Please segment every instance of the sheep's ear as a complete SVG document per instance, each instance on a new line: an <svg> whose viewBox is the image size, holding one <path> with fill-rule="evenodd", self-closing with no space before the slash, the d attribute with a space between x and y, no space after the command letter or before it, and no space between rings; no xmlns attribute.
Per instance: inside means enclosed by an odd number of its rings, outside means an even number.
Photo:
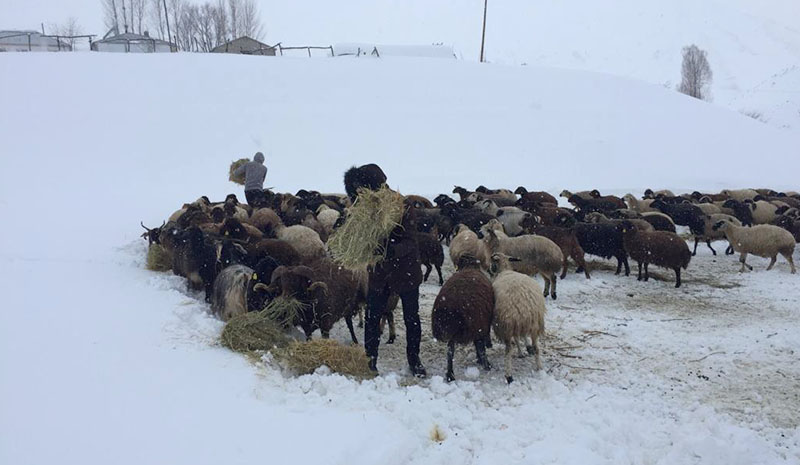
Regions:
<svg viewBox="0 0 800 465"><path fill-rule="evenodd" d="M498 217L502 216L504 213L504 211L502 210L498 210L497 214L495 215Z"/></svg>

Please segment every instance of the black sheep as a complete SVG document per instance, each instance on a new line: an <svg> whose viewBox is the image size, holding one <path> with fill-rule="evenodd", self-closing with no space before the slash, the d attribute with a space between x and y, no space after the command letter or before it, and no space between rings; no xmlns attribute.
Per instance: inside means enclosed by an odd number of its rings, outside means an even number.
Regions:
<svg viewBox="0 0 800 465"><path fill-rule="evenodd" d="M651 207L658 210L672 218L675 224L688 226L693 234L698 235L702 235L705 227L705 213L698 207L689 203L679 203L671 204L661 199L657 199L651 203Z"/></svg>
<svg viewBox="0 0 800 465"><path fill-rule="evenodd" d="M368 164L357 167L352 167L345 172L344 179L345 190L349 198L353 201L357 198L357 190L360 188L367 188L373 190L377 190L387 181L387 177L381 168L375 164Z"/></svg>
<svg viewBox="0 0 800 465"><path fill-rule="evenodd" d="M732 210L736 218L739 219L743 226L753 226L753 218L751 204L732 199L728 199L723 204L723 208L727 208Z"/></svg>
<svg viewBox="0 0 800 465"><path fill-rule="evenodd" d="M617 268L615 274L619 274L623 265L625 269L625 276L629 275L630 271L627 257L627 253L624 247L622 233L611 224L577 223L573 228L579 243L585 253L602 257L608 259L612 257L617 259ZM575 272L580 272L584 270L580 266Z"/></svg>

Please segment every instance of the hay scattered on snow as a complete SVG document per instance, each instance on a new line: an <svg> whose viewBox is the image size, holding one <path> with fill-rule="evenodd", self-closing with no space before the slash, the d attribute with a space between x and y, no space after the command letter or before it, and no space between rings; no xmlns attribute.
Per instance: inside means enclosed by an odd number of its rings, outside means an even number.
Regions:
<svg viewBox="0 0 800 465"><path fill-rule="evenodd" d="M270 318L264 310L260 312L252 312L236 315L227 322L221 334L221 341L223 345L235 351L244 353L257 350L270 350L276 347L286 347L289 342L289 338L278 324Z"/></svg>
<svg viewBox="0 0 800 465"><path fill-rule="evenodd" d="M263 312L280 327L287 328L294 326L302 319L302 313L309 305L291 297L287 297L279 296L271 301L264 309Z"/></svg>
<svg viewBox="0 0 800 465"><path fill-rule="evenodd" d="M404 209L403 196L384 185L378 190L359 189L356 202L349 208L343 225L335 231L328 241L328 247L332 257L337 263L347 269L355 271L367 266L373 266L383 260L385 255L384 245L386 240L394 229L401 224Z"/></svg>
<svg viewBox="0 0 800 465"><path fill-rule="evenodd" d="M243 158L232 162L229 171L229 181L242 185L246 184L245 183L245 175L239 176L235 176L234 172L241 166L249 162L250 160L246 158Z"/></svg>
<svg viewBox="0 0 800 465"><path fill-rule="evenodd" d="M172 270L172 258L168 252L159 244L154 244L149 245L146 261L146 267L148 270L162 272Z"/></svg>
<svg viewBox="0 0 800 465"><path fill-rule="evenodd" d="M287 349L279 351L276 355L285 362L289 369L298 374L310 374L323 365L338 373L363 378L373 378L377 374L369 369L369 360L362 346L353 346L343 345L331 339L316 339L305 342L291 341Z"/></svg>

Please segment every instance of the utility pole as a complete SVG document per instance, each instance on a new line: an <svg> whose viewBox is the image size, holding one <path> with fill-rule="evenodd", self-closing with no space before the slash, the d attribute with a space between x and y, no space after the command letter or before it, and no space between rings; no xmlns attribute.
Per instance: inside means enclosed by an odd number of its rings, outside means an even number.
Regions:
<svg viewBox="0 0 800 465"><path fill-rule="evenodd" d="M165 15L167 30L167 42L171 43L171 37L169 21L169 14L168 12L166 0L163 0L164 11Z"/></svg>
<svg viewBox="0 0 800 465"><path fill-rule="evenodd" d="M483 19L482 36L481 43L480 58L480 62L484 62L484 46L485 40L486 22L487 8L488 4L488 0L484 0L484 10Z"/></svg>

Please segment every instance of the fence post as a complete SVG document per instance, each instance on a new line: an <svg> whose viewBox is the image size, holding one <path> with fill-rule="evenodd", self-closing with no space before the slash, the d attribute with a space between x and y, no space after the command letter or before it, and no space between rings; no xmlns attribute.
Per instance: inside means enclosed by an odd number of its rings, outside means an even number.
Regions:
<svg viewBox="0 0 800 465"><path fill-rule="evenodd" d="M28 43L29 51L32 51L31 42L31 35L29 32L27 36L28 38Z"/></svg>

